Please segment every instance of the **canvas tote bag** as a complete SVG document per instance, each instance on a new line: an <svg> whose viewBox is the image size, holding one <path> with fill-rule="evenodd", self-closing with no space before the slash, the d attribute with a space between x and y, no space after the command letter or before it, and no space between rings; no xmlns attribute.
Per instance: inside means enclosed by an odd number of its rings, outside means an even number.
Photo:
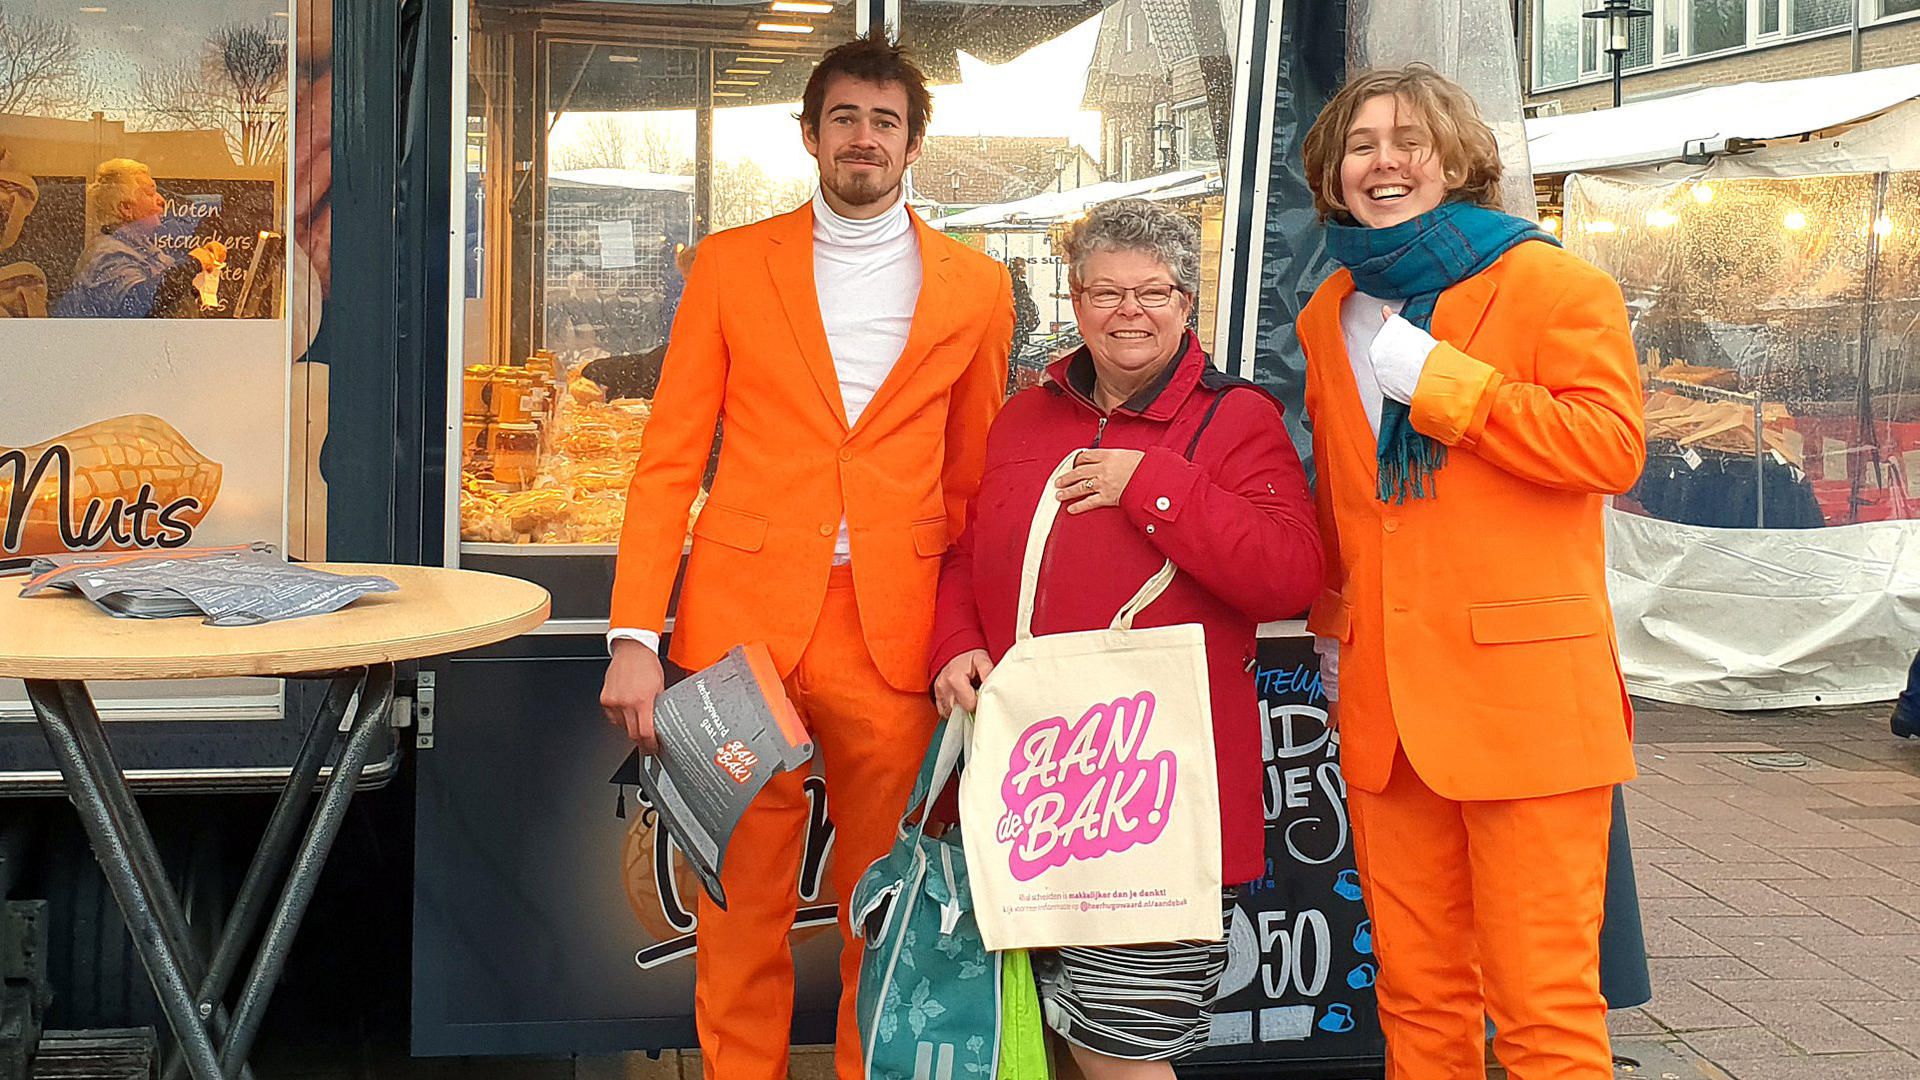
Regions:
<svg viewBox="0 0 1920 1080"><path fill-rule="evenodd" d="M1015 643L982 684L960 798L966 857L979 929L987 949L1099 945L1182 940L1219 940L1222 934L1218 792L1203 628L1198 623L1133 630L1136 616L1160 596L1177 572L1170 559L1117 614L1107 629L1035 637L1031 625L1042 553L1059 508L1052 482L1073 466L1076 450L1053 471L1026 538Z"/></svg>

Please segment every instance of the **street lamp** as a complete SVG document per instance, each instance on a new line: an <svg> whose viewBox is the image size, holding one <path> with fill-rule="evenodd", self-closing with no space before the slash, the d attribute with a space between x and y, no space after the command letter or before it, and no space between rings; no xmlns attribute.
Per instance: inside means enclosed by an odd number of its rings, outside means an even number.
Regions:
<svg viewBox="0 0 1920 1080"><path fill-rule="evenodd" d="M1149 127L1160 170L1170 170L1176 167L1178 163L1176 134L1181 128L1169 117L1162 119L1156 119Z"/></svg>
<svg viewBox="0 0 1920 1080"><path fill-rule="evenodd" d="M1622 67L1624 54L1631 50L1631 23L1633 19L1653 16L1652 9L1635 7L1632 0L1606 0L1602 8L1585 12L1583 18L1605 20L1601 28L1604 39L1603 48L1612 57L1613 107L1620 107L1622 98Z"/></svg>

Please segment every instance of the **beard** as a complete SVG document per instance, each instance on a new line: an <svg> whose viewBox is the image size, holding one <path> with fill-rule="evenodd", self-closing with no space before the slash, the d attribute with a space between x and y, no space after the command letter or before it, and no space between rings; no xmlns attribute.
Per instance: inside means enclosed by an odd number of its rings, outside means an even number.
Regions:
<svg viewBox="0 0 1920 1080"><path fill-rule="evenodd" d="M892 198L899 189L899 175L888 175L882 170L850 172L837 168L823 172L822 182L838 199L849 206L864 207Z"/></svg>

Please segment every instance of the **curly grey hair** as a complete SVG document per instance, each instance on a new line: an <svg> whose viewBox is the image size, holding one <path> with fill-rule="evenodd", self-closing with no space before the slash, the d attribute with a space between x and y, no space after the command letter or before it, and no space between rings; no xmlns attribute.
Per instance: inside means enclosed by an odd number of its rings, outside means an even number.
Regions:
<svg viewBox="0 0 1920 1080"><path fill-rule="evenodd" d="M1069 229L1063 242L1073 280L1078 283L1085 259L1101 251L1140 251L1154 256L1168 269L1176 284L1190 295L1197 295L1200 285L1200 240L1198 228L1188 218L1163 205L1140 199L1126 198L1099 203Z"/></svg>

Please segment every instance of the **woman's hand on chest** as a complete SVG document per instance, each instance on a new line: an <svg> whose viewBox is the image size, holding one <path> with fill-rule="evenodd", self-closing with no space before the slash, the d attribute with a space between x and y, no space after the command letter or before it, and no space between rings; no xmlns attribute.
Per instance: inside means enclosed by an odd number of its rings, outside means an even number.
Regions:
<svg viewBox="0 0 1920 1080"><path fill-rule="evenodd" d="M1073 467L1055 481L1055 497L1064 504L1068 514L1078 514L1102 507L1118 506L1126 488L1144 456L1144 451L1125 449L1091 449L1080 452Z"/></svg>

